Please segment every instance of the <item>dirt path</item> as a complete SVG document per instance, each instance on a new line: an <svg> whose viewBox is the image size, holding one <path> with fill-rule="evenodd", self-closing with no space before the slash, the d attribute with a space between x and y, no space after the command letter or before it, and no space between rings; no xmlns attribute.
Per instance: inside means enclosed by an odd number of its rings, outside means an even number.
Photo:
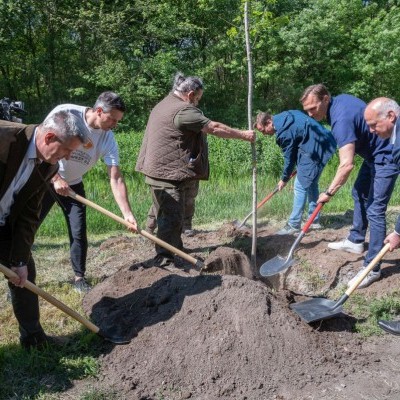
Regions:
<svg viewBox="0 0 400 400"><path fill-rule="evenodd" d="M102 374L96 385L115 389L121 399L155 400L160 399L281 399L399 399L400 338L388 335L366 339L351 331L355 322L351 315L307 325L288 306L290 302L302 300L301 295L333 294L348 281L361 266L362 256L327 250L327 242L345 237L349 227L340 222L326 230L310 232L303 240L296 255L300 262L290 270L285 279L268 281L253 275L248 259L251 244L250 231L237 231L228 223L216 231L202 232L191 238L184 237L186 250L196 257L202 257L219 273L203 275L186 263L179 263L166 269L150 267L145 261L154 256L152 243L140 237L116 237L103 242L100 250L113 253L98 268L109 276L84 298L84 309L102 329L132 338L131 344L121 346L108 345L102 358ZM278 254L287 255L295 237L274 235L276 227L261 226L259 231L257 260L259 265ZM367 296L377 297L399 287L400 278L397 254L389 254L383 265L383 279L361 292Z"/></svg>

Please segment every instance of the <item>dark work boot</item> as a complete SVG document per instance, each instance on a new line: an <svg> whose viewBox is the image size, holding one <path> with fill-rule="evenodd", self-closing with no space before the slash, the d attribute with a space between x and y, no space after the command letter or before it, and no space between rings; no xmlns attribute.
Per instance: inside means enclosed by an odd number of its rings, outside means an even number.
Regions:
<svg viewBox="0 0 400 400"><path fill-rule="evenodd" d="M379 327L383 329L385 331L394 335L396 335L400 336L400 321L391 321L379 320L378 323Z"/></svg>

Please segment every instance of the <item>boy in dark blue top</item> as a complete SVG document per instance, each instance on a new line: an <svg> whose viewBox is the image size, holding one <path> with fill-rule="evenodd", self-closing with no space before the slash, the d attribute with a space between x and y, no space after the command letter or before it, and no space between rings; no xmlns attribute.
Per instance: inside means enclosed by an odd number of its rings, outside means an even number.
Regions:
<svg viewBox="0 0 400 400"><path fill-rule="evenodd" d="M356 153L364 159L352 191L354 206L353 225L347 238L342 241L328 244L329 249L342 250L359 254L363 253L366 233L369 223L370 229L370 239L368 252L364 261L364 267L369 264L382 248L386 233L386 211L398 174L398 167L393 163L392 152L392 146L388 139L382 139L372 133L364 120L364 112L366 105L363 101L353 96L344 94L332 98L325 85L319 84L308 87L300 100L305 111L312 117L319 121L326 117L339 148L340 165L334 178L327 191L320 195L318 202L328 202L331 198L347 180L350 173L354 166L354 158ZM362 288L381 278L380 263L367 276L358 287ZM348 282L349 286L354 282L354 278Z"/></svg>
<svg viewBox="0 0 400 400"><path fill-rule="evenodd" d="M316 207L319 194L318 181L324 167L334 153L336 146L335 141L331 133L314 120L298 110L289 110L273 116L264 112L257 115L255 127L264 134L269 135L276 134L276 143L281 147L284 154L284 167L281 179L278 185L279 191L285 186L297 163L297 174L295 179L293 208L287 224L283 229L276 233L280 235L291 234L300 231L302 215L308 198L309 204L308 215L312 214ZM319 214L315 219L314 224L318 226Z"/></svg>

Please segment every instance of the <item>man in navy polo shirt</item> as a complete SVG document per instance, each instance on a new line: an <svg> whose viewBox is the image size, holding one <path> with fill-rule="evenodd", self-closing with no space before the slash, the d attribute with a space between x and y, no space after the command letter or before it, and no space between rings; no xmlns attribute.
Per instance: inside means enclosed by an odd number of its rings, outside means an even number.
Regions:
<svg viewBox="0 0 400 400"><path fill-rule="evenodd" d="M325 85L317 84L306 88L300 100L305 111L312 117L319 121L326 117L339 148L340 164L333 180L325 193L320 194L318 202L328 202L331 198L347 180L354 166L354 158L356 153L363 158L363 162L354 185L352 192L354 203L353 225L347 238L338 242L330 243L328 247L335 250L342 250L358 254L363 253L366 233L369 224L370 227L370 238L368 252L364 260L364 268L378 253L381 249L386 235L386 210L400 169L393 163L392 150L392 145L388 139L382 139L371 132L364 118L364 112L366 105L362 100L347 94L342 94L332 98ZM380 278L381 274L379 263L360 284L359 288L366 287ZM348 284L350 286L356 278L355 276Z"/></svg>

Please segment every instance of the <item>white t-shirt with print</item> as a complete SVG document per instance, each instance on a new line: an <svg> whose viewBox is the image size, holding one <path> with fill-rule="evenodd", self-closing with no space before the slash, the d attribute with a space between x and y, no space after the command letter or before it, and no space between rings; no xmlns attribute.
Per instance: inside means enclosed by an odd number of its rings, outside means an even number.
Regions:
<svg viewBox="0 0 400 400"><path fill-rule="evenodd" d="M81 118L84 122L88 131L89 144L82 145L71 153L69 160L63 159L59 161L59 174L70 186L81 182L84 174L91 169L93 165L97 162L99 158L103 158L104 163L108 166L115 166L119 165L119 155L118 146L116 142L112 130L106 131L99 129L92 129L87 123L85 117L85 113L88 107L71 104L63 104L56 107L50 112L48 116L59 111L68 111Z"/></svg>

